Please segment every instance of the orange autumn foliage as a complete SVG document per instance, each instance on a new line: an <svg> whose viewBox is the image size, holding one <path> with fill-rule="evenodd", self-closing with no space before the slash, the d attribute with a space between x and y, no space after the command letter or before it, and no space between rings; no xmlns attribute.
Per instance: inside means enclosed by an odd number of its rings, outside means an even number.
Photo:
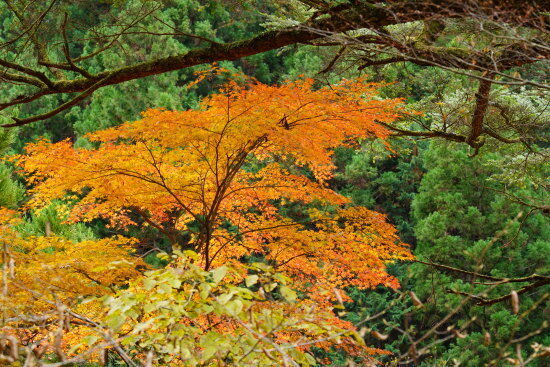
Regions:
<svg viewBox="0 0 550 367"><path fill-rule="evenodd" d="M333 175L332 153L334 148L368 138L385 139L390 133L376 121L390 123L404 113L399 99L382 99L375 94L377 86L358 79L315 90L312 79L275 86L253 83L242 85L229 82L221 92L204 99L199 109L185 111L147 110L140 120L88 135L96 149L76 149L68 140L53 144L43 140L27 146L25 155L15 157L32 186L30 207L40 207L54 199L64 198L75 202L69 215L71 221L88 221L99 217L108 219L112 225L125 226L140 224L153 226L166 235L174 247L194 250L202 256L202 266L207 269L238 260L247 255L260 254L281 271L291 276L299 287L306 288L318 299L334 298L333 288L354 285L365 288L381 284L397 288L398 282L384 270L388 262L412 258L407 245L400 242L395 229L382 214L352 205L349 199L329 188L327 182ZM292 203L300 203L301 213L286 214ZM137 223L136 214L142 218Z"/></svg>

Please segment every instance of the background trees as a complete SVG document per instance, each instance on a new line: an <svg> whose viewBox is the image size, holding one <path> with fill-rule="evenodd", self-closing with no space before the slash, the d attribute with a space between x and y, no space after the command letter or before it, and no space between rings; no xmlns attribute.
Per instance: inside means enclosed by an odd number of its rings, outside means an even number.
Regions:
<svg viewBox="0 0 550 367"><path fill-rule="evenodd" d="M416 254L420 260L444 264L469 271L504 278L516 278L537 274L546 274L546 261L542 260L548 250L547 218L540 212L533 212L506 197L501 184L490 180L491 176L499 171L498 166L492 162L500 160L498 156L492 155L471 159L461 149L451 149L445 144L432 144L423 157L426 171L412 205L417 243ZM463 299L457 292L472 294L484 293L483 297L464 308L454 321L459 325L464 320L473 319L469 335L458 339L450 349L441 352L441 359L457 357L466 367L489 363L497 366L503 358L503 350L508 342L519 338L517 334L528 333L538 334L545 328L544 321L531 308L538 303L546 303L545 286L527 291L521 299L523 312L514 316L513 307L509 307L510 297L501 303L491 301L510 294L513 289L521 293L522 287L530 287L528 282L518 284L478 279L467 274L440 269L441 273L436 277L432 277L434 269L418 265L411 267L412 278L430 280L423 282L415 282L414 288L418 296L428 301L425 305L422 322L433 323L436 318L433 310L448 312ZM517 190L529 196L536 195L529 186ZM541 343L544 339L535 337L532 341ZM489 335L492 341L488 346L485 340Z"/></svg>

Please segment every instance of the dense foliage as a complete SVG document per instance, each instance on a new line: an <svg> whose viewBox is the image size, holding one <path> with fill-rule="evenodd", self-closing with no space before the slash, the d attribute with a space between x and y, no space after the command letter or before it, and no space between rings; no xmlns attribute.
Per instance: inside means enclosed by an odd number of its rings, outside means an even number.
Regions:
<svg viewBox="0 0 550 367"><path fill-rule="evenodd" d="M397 64L380 62L393 53L379 58L361 44L327 46L297 45L211 66L194 67L100 88L87 100L48 119L15 129L0 129L0 244L2 252L0 363L46 366L76 365L137 366L297 365L478 366L546 366L550 341L548 334L550 233L547 199L547 154L548 98L537 86L544 64L508 73L534 82L492 86L484 120L486 132L468 145L451 137L467 135L477 110L482 82L447 68L403 60ZM97 48L99 33L118 32L111 20L139 18L147 32L158 31L154 39L138 29L120 38L120 45L80 64L95 73L152 57L184 53L201 45L245 39L267 28L283 28L314 13L304 2L170 0L166 2L130 0L90 3L63 2L63 11L82 22L70 35L84 41L72 54ZM460 51L467 45L482 51L511 35L490 26L479 42L474 24L452 20L443 31L439 22L414 22L391 26L387 34L399 51L399 41L426 51L426 28L437 33L437 46ZM23 117L42 113L71 98L62 94L8 109ZM21 24L2 2L1 41L8 44ZM7 100L27 93L26 85L1 85ZM420 140L398 136L423 131L445 131L451 135L418 135ZM7 49L8 57L31 58L32 50Z"/></svg>

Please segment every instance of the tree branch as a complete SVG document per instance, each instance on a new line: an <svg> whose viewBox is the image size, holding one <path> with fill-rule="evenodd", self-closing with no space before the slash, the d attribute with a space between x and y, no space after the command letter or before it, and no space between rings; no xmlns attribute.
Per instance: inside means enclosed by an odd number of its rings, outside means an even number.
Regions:
<svg viewBox="0 0 550 367"><path fill-rule="evenodd" d="M472 13L471 2L453 1L443 3L432 1L395 0L390 2L377 3L369 1L356 1L328 8L322 7L307 21L302 24L282 29L268 31L246 40L223 44L213 43L206 47L195 49L185 53L151 60L101 72L95 75L77 66L77 62L94 56L110 48L117 38L113 38L104 48L100 48L88 55L70 58L65 21L62 31L66 63L52 63L44 53L44 43L39 42L34 33L28 35L36 45L38 54L38 64L55 69L73 70L83 76L70 80L55 74L59 79L55 81L48 79L43 72L0 59L0 65L17 71L27 76L6 74L6 79L33 84L41 89L31 97L13 100L6 105L23 104L44 96L56 94L83 93L73 100L46 113L26 118L15 118L16 123L8 126L18 126L49 118L74 105L91 94L98 88L203 64L237 59L298 43L309 43L314 40L334 36L350 30L370 29L380 31L386 26L422 20L427 24L427 39L436 38L444 25L439 21L446 18L479 17L490 19L495 17L494 6L508 9L519 16L510 16L505 20L527 26L526 20L533 9L519 6L512 7L509 1L501 0L476 2L475 10L480 14ZM409 45L399 45L394 42L389 45L398 49L404 55L373 62L383 64L391 62L406 61L427 65L481 71L484 65L492 65L495 61L490 55L479 52L472 55L458 48L428 46L420 48ZM500 77L502 70L532 62L548 57L548 50L542 46L528 49L519 53L511 45L498 61ZM436 136L463 142L465 137L439 132L430 132L419 136L431 137ZM466 140L472 145L478 132L478 124ZM30 26L17 9L11 7L24 25ZM545 2L533 0L533 5L546 10ZM367 42L383 43L379 37L365 36L373 40ZM50 9L55 1L48 2ZM533 21L541 22L539 18Z"/></svg>

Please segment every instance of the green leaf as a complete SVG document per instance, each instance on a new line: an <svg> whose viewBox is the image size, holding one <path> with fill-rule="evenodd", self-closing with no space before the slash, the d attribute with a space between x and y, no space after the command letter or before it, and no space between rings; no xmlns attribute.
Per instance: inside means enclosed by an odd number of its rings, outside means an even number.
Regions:
<svg viewBox="0 0 550 367"><path fill-rule="evenodd" d="M234 301L227 303L226 308L231 315L236 315L240 313L242 311L243 305L242 301L238 299L234 300Z"/></svg>
<svg viewBox="0 0 550 367"><path fill-rule="evenodd" d="M214 356L217 351L217 348L214 346L209 346L205 348L202 353L202 359L204 360L208 360L213 356Z"/></svg>
<svg viewBox="0 0 550 367"><path fill-rule="evenodd" d="M85 343L90 346L91 345L93 345L99 338L99 336L95 335L88 335L83 338L84 343Z"/></svg>
<svg viewBox="0 0 550 367"><path fill-rule="evenodd" d="M215 269L211 271L212 276L215 283L219 283L225 276L226 275L228 270L226 266L222 266L220 267Z"/></svg>
<svg viewBox="0 0 550 367"><path fill-rule="evenodd" d="M113 330L118 330L124 323L126 319L124 316L119 313L117 313L111 315L107 318L106 323L109 328Z"/></svg>
<svg viewBox="0 0 550 367"><path fill-rule="evenodd" d="M263 287L265 291L270 292L274 290L277 286L278 284L274 282L271 283L265 284L264 283Z"/></svg>
<svg viewBox="0 0 550 367"><path fill-rule="evenodd" d="M286 286L281 286L280 289L279 289L282 296L282 297L288 301L295 301L297 298L297 293L290 288Z"/></svg>
<svg viewBox="0 0 550 367"><path fill-rule="evenodd" d="M145 278L143 281L144 288L147 290L151 290L156 284L156 280L153 278Z"/></svg>
<svg viewBox="0 0 550 367"><path fill-rule="evenodd" d="M218 303L222 305L226 304L233 296L233 294L231 293L225 293L227 294L223 294L217 297Z"/></svg>
<svg viewBox="0 0 550 367"><path fill-rule="evenodd" d="M169 261L170 259L170 255L165 252L161 252L157 254L156 257L162 260Z"/></svg>

